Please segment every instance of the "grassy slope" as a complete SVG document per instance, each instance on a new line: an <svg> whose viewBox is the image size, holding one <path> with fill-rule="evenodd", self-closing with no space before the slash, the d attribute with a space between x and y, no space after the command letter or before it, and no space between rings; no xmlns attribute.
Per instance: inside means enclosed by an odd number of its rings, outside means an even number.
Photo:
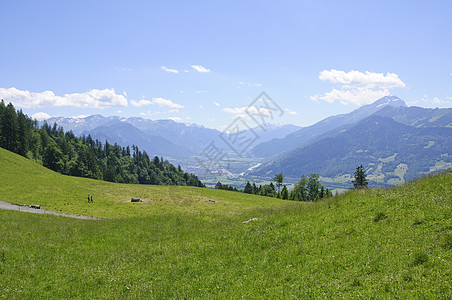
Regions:
<svg viewBox="0 0 452 300"><path fill-rule="evenodd" d="M243 199L234 200L241 194L219 193L214 196L229 198L224 202L235 203L233 213L223 214L230 209L206 207L199 204L173 205L171 200L161 198L175 210L164 210L159 206L147 206L140 211L121 203L111 202L114 208L102 214L101 208L95 210L97 216L113 217L121 215L117 211L125 210L127 216L135 213L139 216L100 221L76 220L53 216L28 214L10 211L0 211L0 297L11 298L237 298L368 298L385 299L392 297L409 299L416 298L452 298L452 171L388 190L353 191L339 197L310 205L283 204L251 209L255 202L267 203L267 198ZM124 197L128 189L143 188L99 183L94 181L64 177L41 170L34 177L21 159L1 152L1 176L2 188L13 189L3 183L4 170L10 170L9 164L19 163L31 181L44 176L62 181L59 185L62 191L81 194L67 194L67 198L76 201L85 194L95 192L103 193L103 188L116 191ZM67 212L80 212L78 206L54 204L46 203ZM169 194L182 196L187 189L181 189ZM257 216L258 221L242 224L246 220ZM78 188L63 187L77 181ZM51 194L60 195L61 191L50 189ZM25 189L24 194L35 195ZM62 201L56 195L53 201Z"/></svg>
<svg viewBox="0 0 452 300"><path fill-rule="evenodd" d="M134 216L143 216L170 212L195 213L205 212L210 213L232 213L254 208L278 205L285 202L277 199L210 189L206 189L190 187L119 184L115 184L103 181L61 175L45 168L27 159L0 148L0 179L1 189L0 200L22 204L40 204L46 209L59 212L107 218L120 218ZM132 197L141 198L146 203L129 203ZM94 204L87 204L87 194L93 195ZM208 199L214 199L215 203L209 202Z"/></svg>

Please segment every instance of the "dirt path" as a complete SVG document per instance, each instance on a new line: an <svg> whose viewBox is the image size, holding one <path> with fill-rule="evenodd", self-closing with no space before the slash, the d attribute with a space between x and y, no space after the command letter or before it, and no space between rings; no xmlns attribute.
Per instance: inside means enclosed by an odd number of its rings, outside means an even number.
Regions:
<svg viewBox="0 0 452 300"><path fill-rule="evenodd" d="M98 220L102 220L99 218L92 217L86 216L81 216L55 212L42 209L42 208L38 209L29 207L30 206L16 204L2 201L0 201L0 209L12 210L24 212L43 214L48 214L58 216L73 218L79 219Z"/></svg>

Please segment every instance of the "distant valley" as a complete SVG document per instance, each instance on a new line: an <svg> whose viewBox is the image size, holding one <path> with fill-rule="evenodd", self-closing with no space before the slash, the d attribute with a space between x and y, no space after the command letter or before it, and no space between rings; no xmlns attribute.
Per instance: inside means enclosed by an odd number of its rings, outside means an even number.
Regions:
<svg viewBox="0 0 452 300"><path fill-rule="evenodd" d="M220 136L228 135L217 130L194 124L178 123L171 120L152 120L135 117L129 118L94 115L83 118L53 118L46 120L50 124L55 123L79 136L83 135L121 145L135 145L152 156L157 155L179 162L185 169L198 174L206 181L226 180L240 188L248 180L266 181L280 171L285 175L287 183L296 182L302 174L318 173L326 184L334 188L346 188L350 186L350 179L355 167L360 164L364 166L372 185L396 185L428 173L452 167L452 109L429 109L418 107L407 107L404 101L394 96L386 96L371 104L363 106L347 114L332 116L308 127L300 127L289 124L267 124L265 130L256 127L240 133L245 138L257 135L259 138L241 155L237 155ZM229 155L230 162L222 174L211 174L204 172L196 160L211 143Z"/></svg>

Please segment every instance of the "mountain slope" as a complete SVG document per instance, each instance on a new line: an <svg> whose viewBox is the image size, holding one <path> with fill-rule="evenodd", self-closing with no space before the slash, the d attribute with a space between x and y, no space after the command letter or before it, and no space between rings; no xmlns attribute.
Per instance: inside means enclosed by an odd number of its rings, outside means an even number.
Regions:
<svg viewBox="0 0 452 300"><path fill-rule="evenodd" d="M386 106L397 107L402 107L406 106L405 102L396 96L387 96L378 100L371 104L363 106L355 110L350 113L329 117L315 124L301 129L283 138L275 139L269 142L259 144L250 151L256 156L261 157L268 157L292 150L307 143L314 138L319 136L327 132L348 124L352 124L365 118L376 112Z"/></svg>
<svg viewBox="0 0 452 300"><path fill-rule="evenodd" d="M452 108L432 109L417 107L393 107L389 106L383 108L374 114L381 116L391 118L394 120L403 124L415 127L445 127L452 128Z"/></svg>
<svg viewBox="0 0 452 300"><path fill-rule="evenodd" d="M192 153L187 149L185 147L174 144L167 140L159 136L152 136L144 133L140 130L132 125L118 120L112 120L112 121L88 131L85 131L81 134L90 135L95 139L102 141L108 140L110 144L116 143L122 145L137 145L141 149L146 151L151 156L160 155L158 156L173 157L183 157L190 156Z"/></svg>
<svg viewBox="0 0 452 300"><path fill-rule="evenodd" d="M223 145L219 137L221 133L217 130L208 128L194 124L179 123L172 120L155 120L145 119L138 117L134 117L126 119L126 122L138 128L145 133L149 135L163 137L174 144L186 147L188 149L197 155L208 146L212 141L216 141L216 144Z"/></svg>
<svg viewBox="0 0 452 300"><path fill-rule="evenodd" d="M373 115L353 126L336 135L330 134L305 147L297 148L278 159L263 166L252 173L253 175L268 176L281 172L286 176L298 178L301 174L317 173L321 176L333 178L339 176L353 173L355 167L361 164L366 167L366 171L373 183L388 184L394 184L415 178L422 174L452 166L452 128L439 127L435 128L416 128L399 123L390 118Z"/></svg>
<svg viewBox="0 0 452 300"><path fill-rule="evenodd" d="M186 157L199 154L213 142L218 147L227 151L233 151L228 144L226 144L220 136L228 135L215 129L208 128L194 124L180 123L170 120L152 120L139 117L124 118L116 116L104 117L100 115L86 116L88 117L72 118L55 117L47 120L49 124L56 123L67 131L72 130L76 136L85 135L89 134L95 139L102 141L106 139L111 143L117 142L126 145L130 145L134 144L145 150L149 153L154 153L165 156ZM253 145L260 143L269 141L277 137L283 137L301 128L290 124L267 124L264 130L260 128L253 128L246 130L243 134L244 137L258 137ZM129 135L127 131L131 131Z"/></svg>
<svg viewBox="0 0 452 300"><path fill-rule="evenodd" d="M59 126L64 128L65 131L71 131L77 136L81 136L83 132L89 131L97 127L102 126L114 120L120 119L117 117L105 117L101 115L97 114L96 115L92 115L84 117L74 117L70 118L60 117L53 117L45 121L52 126L55 122Z"/></svg>

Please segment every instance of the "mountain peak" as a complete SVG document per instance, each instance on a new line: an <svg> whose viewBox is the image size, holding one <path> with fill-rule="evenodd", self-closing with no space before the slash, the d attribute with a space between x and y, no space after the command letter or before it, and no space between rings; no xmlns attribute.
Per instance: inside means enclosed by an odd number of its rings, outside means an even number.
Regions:
<svg viewBox="0 0 452 300"><path fill-rule="evenodd" d="M389 106L398 107L400 106L407 107L406 103L402 100L396 96L392 96L390 95L381 98L372 103L371 105L378 108L385 106Z"/></svg>

